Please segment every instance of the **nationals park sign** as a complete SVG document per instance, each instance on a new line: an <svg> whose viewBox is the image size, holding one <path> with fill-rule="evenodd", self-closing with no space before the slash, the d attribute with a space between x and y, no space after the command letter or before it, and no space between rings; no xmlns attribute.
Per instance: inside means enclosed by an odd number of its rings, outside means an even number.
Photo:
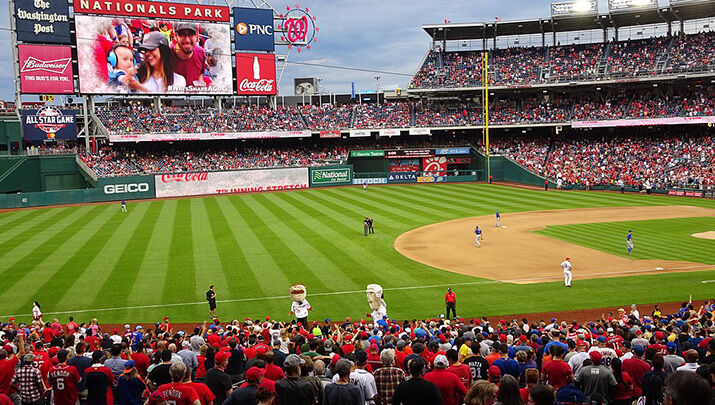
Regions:
<svg viewBox="0 0 715 405"><path fill-rule="evenodd" d="M310 186L313 187L347 185L352 184L353 173L352 172L352 166L333 166L335 167L315 168L310 168Z"/></svg>

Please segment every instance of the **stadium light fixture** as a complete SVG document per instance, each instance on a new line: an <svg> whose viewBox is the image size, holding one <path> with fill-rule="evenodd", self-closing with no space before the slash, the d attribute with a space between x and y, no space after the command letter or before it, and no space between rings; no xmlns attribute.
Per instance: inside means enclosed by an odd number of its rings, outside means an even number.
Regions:
<svg viewBox="0 0 715 405"><path fill-rule="evenodd" d="M551 6L551 13L552 17L559 17L578 16L586 14L598 14L598 5L596 0L573 0L571 1L552 3Z"/></svg>
<svg viewBox="0 0 715 405"><path fill-rule="evenodd" d="M656 0L609 0L608 2L609 10L614 11L625 10L633 8L637 8L650 7L657 8L658 5Z"/></svg>

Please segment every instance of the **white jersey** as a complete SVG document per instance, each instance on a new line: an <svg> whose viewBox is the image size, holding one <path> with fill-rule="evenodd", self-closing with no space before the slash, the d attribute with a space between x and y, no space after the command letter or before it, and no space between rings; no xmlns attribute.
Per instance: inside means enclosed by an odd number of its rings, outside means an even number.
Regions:
<svg viewBox="0 0 715 405"><path fill-rule="evenodd" d="M575 375L582 366L584 361L585 360L589 358L589 353L587 352L579 352L575 354L568 360L568 363L573 371Z"/></svg>
<svg viewBox="0 0 715 405"><path fill-rule="evenodd" d="M291 307L291 311L295 314L296 318L307 318L308 316L308 311L311 306L310 305L307 300L303 300L302 302L293 302Z"/></svg>
<svg viewBox="0 0 715 405"><path fill-rule="evenodd" d="M613 349L606 347L601 348L597 347L593 347L589 350L589 354L590 353L595 350L597 350L601 353L603 360L602 364L607 367L610 367L611 360L617 358L619 358L618 357L617 353Z"/></svg>
<svg viewBox="0 0 715 405"><path fill-rule="evenodd" d="M559 265L563 268L564 271L571 271L571 265L570 261L566 260Z"/></svg>

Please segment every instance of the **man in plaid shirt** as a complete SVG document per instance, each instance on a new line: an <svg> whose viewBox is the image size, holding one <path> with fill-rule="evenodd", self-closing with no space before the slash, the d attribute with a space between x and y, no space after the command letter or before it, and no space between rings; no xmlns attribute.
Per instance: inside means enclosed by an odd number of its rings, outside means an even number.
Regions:
<svg viewBox="0 0 715 405"><path fill-rule="evenodd" d="M35 404L40 405L44 404L43 395L47 390L42 377L40 370L33 366L34 354L26 354L22 359L22 366L16 371L11 383L18 391L22 404L26 405Z"/></svg>
<svg viewBox="0 0 715 405"><path fill-rule="evenodd" d="M398 385L406 379L404 371L399 368L395 367L395 353L393 349L385 349L381 352L380 356L383 366L378 369L374 372L374 376L380 400L379 402L383 404L390 404L394 393Z"/></svg>

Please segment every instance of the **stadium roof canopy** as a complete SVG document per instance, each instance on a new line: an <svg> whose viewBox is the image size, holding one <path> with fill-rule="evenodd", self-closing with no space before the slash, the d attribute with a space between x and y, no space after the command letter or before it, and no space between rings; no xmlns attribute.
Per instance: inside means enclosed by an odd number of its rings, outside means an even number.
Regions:
<svg viewBox="0 0 715 405"><path fill-rule="evenodd" d="M632 26L647 24L665 23L713 17L715 13L715 0L671 0L670 5L665 7L632 8L621 10L612 10L607 14L598 14L555 16L545 18L513 21L500 21L465 23L454 23L428 24L421 26L434 41L474 40L487 39L503 36L556 33L583 30L591 30Z"/></svg>

